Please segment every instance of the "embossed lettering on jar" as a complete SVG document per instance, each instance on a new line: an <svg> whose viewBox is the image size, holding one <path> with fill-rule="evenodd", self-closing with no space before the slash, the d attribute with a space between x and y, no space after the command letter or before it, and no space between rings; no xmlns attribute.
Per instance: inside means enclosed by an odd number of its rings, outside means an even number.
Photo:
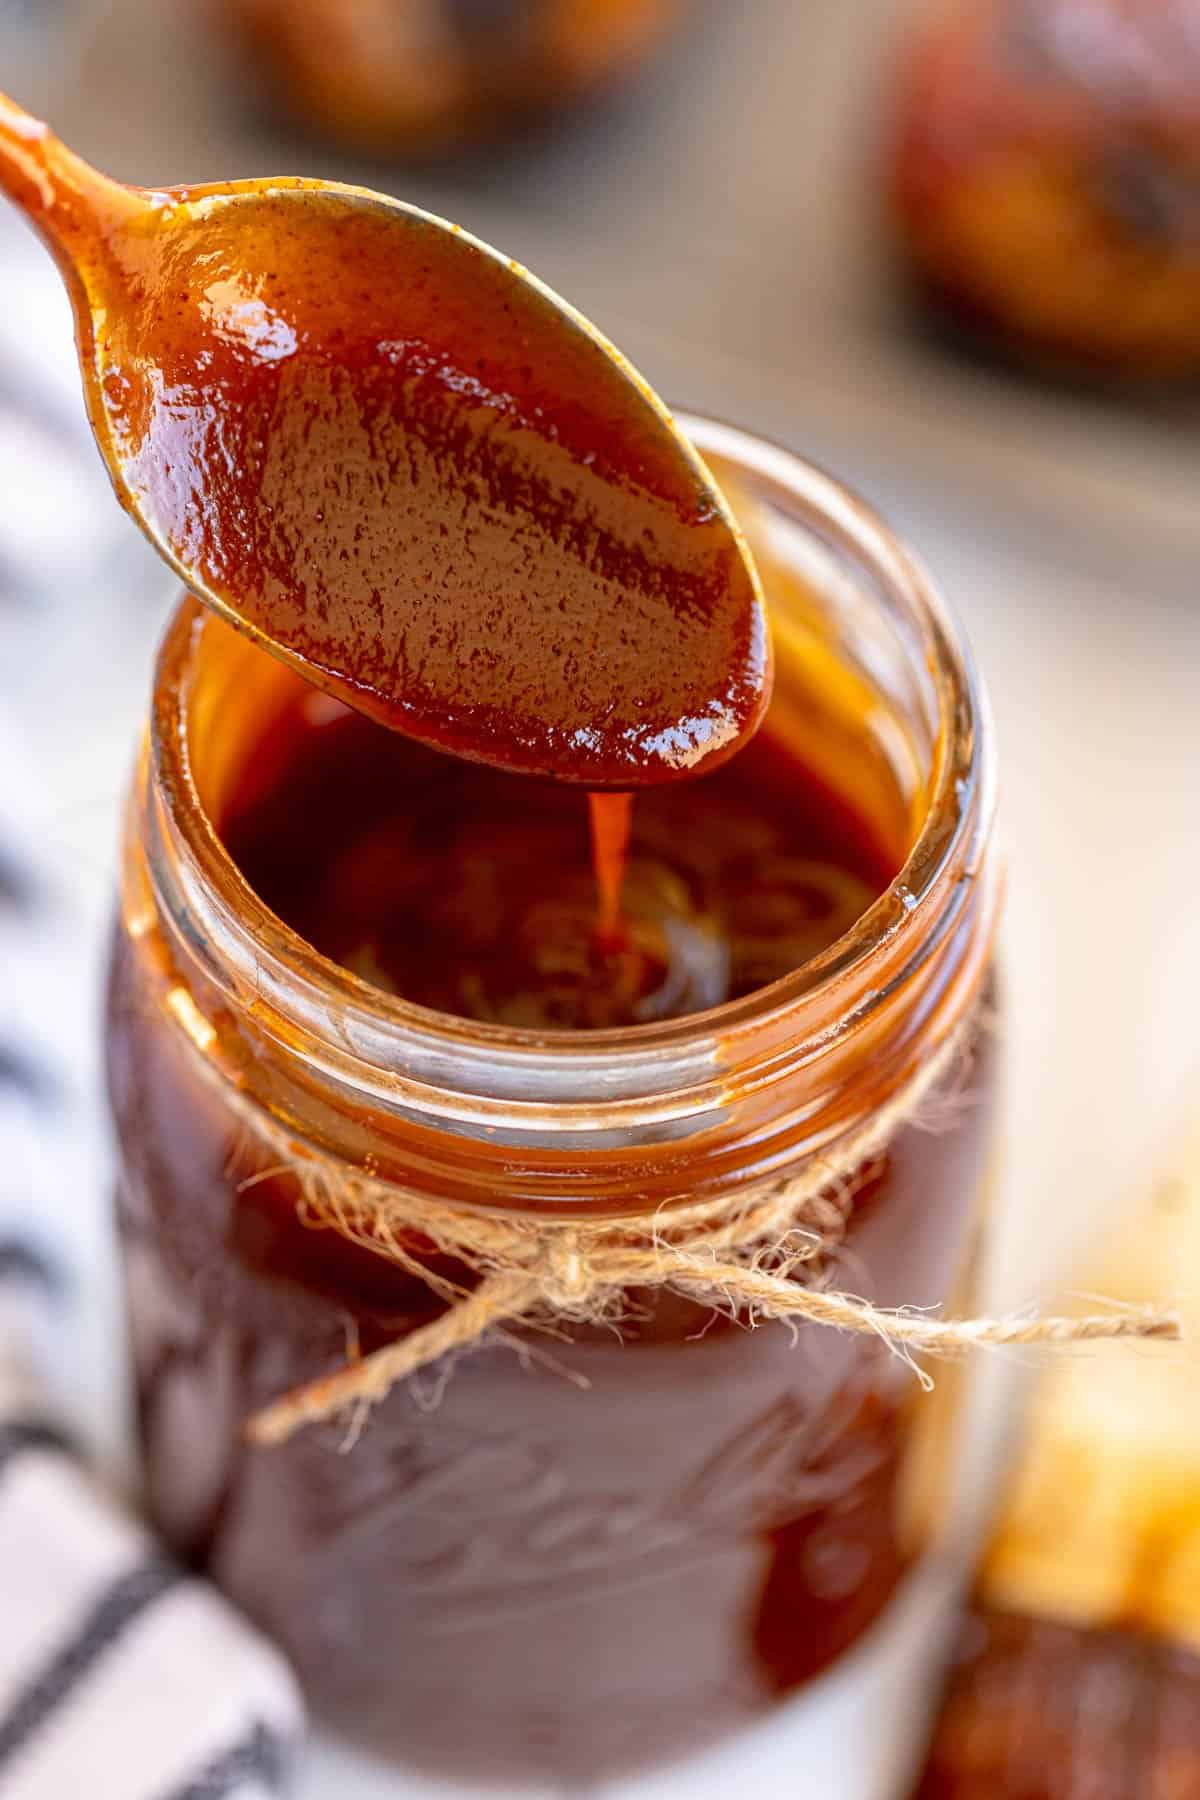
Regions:
<svg viewBox="0 0 1200 1800"><path fill-rule="evenodd" d="M624 1328L510 1329L397 1387L370 1416L309 1427L276 1448L249 1444L244 1422L287 1390L430 1320L443 1304L423 1279L297 1217L297 1183L274 1147L281 1127L322 1160L328 1177L356 1168L425 1197L537 1215L634 1216L807 1171L897 1097L945 1046L955 1046L940 1091L829 1198L842 1236L823 1278L883 1306L965 1303L988 1133L993 1039L985 1015L998 892L990 840L993 777L987 713L959 633L900 544L836 483L782 452L723 426L686 421L750 533L771 607L778 679L760 755L803 773L863 887L864 913L795 969L760 963L716 1005L684 1017L555 1032L435 1012L361 980L280 920L288 892L255 893L247 818L270 816L269 726L306 703L299 679L185 600L163 647L148 738L130 805L111 992L110 1082L121 1148L121 1219L150 1502L161 1529L286 1646L321 1716L398 1757L458 1774L576 1780L698 1749L786 1696L866 1631L929 1540L947 1467L942 1405L877 1340L727 1317L705 1299L658 1290L628 1296ZM306 851L319 860L336 811L314 787ZM661 805L706 805L699 784L663 793ZM389 970L402 994L419 973L415 958ZM761 932L781 900L768 892L754 917ZM735 782L739 758L708 779ZM319 908L302 916L320 945Z"/></svg>

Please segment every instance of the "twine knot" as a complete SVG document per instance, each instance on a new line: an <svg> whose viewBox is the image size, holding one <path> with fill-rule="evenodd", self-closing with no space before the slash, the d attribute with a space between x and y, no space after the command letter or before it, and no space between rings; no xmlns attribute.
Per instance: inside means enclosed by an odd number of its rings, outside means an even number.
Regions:
<svg viewBox="0 0 1200 1800"><path fill-rule="evenodd" d="M747 1319L813 1323L877 1338L912 1367L924 1386L932 1385L915 1355L953 1356L984 1344L1057 1345L1124 1338L1176 1340L1182 1334L1174 1313L1115 1311L1091 1317L946 1318L913 1308L886 1309L836 1289L831 1278L861 1184L899 1126L912 1123L979 1027L970 1015L892 1099L821 1157L811 1157L785 1179L666 1210L648 1219L531 1221L431 1200L318 1157L239 1095L250 1128L268 1143L299 1184L298 1211L307 1224L328 1227L426 1280L446 1305L434 1321L267 1406L248 1423L253 1441L280 1444L301 1427L354 1407L359 1418L406 1378L437 1359L479 1342L498 1327L529 1323L546 1313L578 1322L606 1318L628 1290L661 1287L712 1300ZM471 1290L432 1272L418 1247L430 1244L480 1276Z"/></svg>
<svg viewBox="0 0 1200 1800"><path fill-rule="evenodd" d="M571 1227L536 1239L536 1254L531 1260L535 1268L539 1265L545 1270L540 1281L546 1302L555 1310L571 1314L585 1301L594 1282L582 1255L579 1234Z"/></svg>

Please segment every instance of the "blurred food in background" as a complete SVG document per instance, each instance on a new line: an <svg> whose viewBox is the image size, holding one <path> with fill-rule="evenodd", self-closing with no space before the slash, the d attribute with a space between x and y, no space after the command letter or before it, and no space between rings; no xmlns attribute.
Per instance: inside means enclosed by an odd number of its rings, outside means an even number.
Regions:
<svg viewBox="0 0 1200 1800"><path fill-rule="evenodd" d="M953 0L921 15L900 72L889 182L891 212L917 283L942 313L1030 358L1128 378L1185 377L1200 373L1200 0Z"/></svg>
<svg viewBox="0 0 1200 1800"><path fill-rule="evenodd" d="M217 21L242 42L255 75L300 123L346 146L368 152L443 150L492 136L591 96L631 74L665 37L684 9L685 0L208 0Z"/></svg>
<svg viewBox="0 0 1200 1800"><path fill-rule="evenodd" d="M1173 1347L1150 1345L1125 1358L1107 1351L1057 1363L1039 1380L1012 1496L984 1562L973 1607L961 1630L942 1713L916 1800L1187 1800L1200 1793L1200 1417L1196 1416L1196 1358ZM1093 1272L1107 1293L1132 1305L1168 1298L1177 1301L1192 1341L1200 1328L1200 1129L1195 1126L1176 1166L1142 1209L1126 1218L1102 1268Z"/></svg>

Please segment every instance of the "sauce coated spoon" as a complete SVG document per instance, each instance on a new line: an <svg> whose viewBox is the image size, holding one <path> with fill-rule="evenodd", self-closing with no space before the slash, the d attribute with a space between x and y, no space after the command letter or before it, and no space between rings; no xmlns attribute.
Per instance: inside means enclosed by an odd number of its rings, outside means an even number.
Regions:
<svg viewBox="0 0 1200 1800"><path fill-rule="evenodd" d="M0 96L0 188L29 215L56 257L72 299L89 416L119 499L192 592L314 681L379 720L427 743L502 767L619 789L670 779L723 760L758 726L769 694L770 650L759 580L728 504L660 401L596 329L522 268L443 220L365 190L304 179L248 181L158 191L124 186L94 171L28 114Z"/></svg>

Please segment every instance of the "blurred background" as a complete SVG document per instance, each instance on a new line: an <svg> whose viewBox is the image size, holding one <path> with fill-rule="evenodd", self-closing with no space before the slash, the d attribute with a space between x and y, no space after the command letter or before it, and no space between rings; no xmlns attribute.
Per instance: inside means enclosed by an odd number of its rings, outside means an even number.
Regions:
<svg viewBox="0 0 1200 1800"><path fill-rule="evenodd" d="M456 220L534 268L612 336L670 401L737 420L825 464L875 502L907 536L965 619L998 713L1010 886L1004 973L1010 993L1008 1126L989 1280L992 1304L1016 1305L1044 1292L1143 1171L1197 1069L1200 859L1200 6L1049 0L939 7L935 26L903 0L138 0L0 0L0 83L110 174L147 186L259 174L321 174L385 189ZM71 1172L54 1190L76 1244L88 1316L74 1355L79 1413L112 1456L121 1443L95 1017L122 788L149 690L150 657L171 596L167 574L114 506L83 418L66 303L49 260L15 214L0 206L0 811L57 871L71 949L12 975L30 1032L64 1059L77 1093ZM701 1796L755 1778L764 1794L886 1795L932 1654L913 1620L937 1599L910 1598L906 1614L789 1715L712 1764L622 1787L622 1795ZM307 1773L306 1800L425 1793L324 1750ZM980 1443L1012 1368L985 1370ZM973 148L1014 142L976 181ZM863 1685L875 1684L877 1733L860 1730Z"/></svg>

